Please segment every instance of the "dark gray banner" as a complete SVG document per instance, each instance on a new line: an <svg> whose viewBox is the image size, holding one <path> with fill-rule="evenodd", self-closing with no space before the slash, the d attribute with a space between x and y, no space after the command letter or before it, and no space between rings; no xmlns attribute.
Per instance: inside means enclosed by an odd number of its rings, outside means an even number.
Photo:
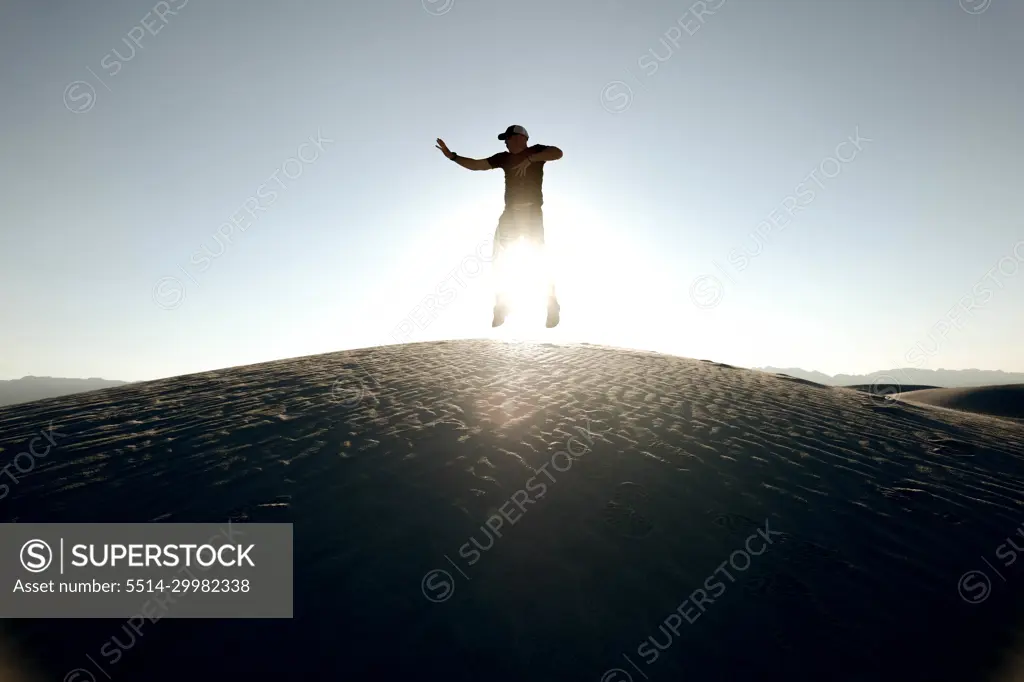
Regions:
<svg viewBox="0 0 1024 682"><path fill-rule="evenodd" d="M0 524L0 585L8 594L0 602L0 618L229 618L293 618L293 524L249 523L225 524L144 523L122 524Z"/></svg>

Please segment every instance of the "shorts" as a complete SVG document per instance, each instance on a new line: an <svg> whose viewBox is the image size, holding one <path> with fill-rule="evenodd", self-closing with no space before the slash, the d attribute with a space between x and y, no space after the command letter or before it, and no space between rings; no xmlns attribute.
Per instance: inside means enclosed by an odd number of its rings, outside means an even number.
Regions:
<svg viewBox="0 0 1024 682"><path fill-rule="evenodd" d="M531 204L522 206L511 206L506 208L500 217L495 233L493 255L495 259L503 249L522 237L539 245L544 245L544 231L542 211L540 207Z"/></svg>

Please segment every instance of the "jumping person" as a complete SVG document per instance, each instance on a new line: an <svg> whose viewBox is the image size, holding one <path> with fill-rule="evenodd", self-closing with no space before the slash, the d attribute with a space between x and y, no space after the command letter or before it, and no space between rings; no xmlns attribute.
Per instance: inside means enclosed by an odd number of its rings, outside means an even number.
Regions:
<svg viewBox="0 0 1024 682"><path fill-rule="evenodd" d="M499 270L500 260L506 248L522 237L533 242L541 249L544 245L544 232L542 210L542 187L544 163L562 158L563 152L556 147L538 144L528 146L528 133L522 126L512 125L496 137L505 142L507 151L498 153L484 159L462 157L450 151L439 137L436 145L448 159L467 169L476 171L500 168L505 172L505 208L499 219L495 234L493 255L495 268ZM508 311L508 295L500 285L496 292L492 328L503 324ZM553 281L549 280L546 327L555 327L559 322L560 310Z"/></svg>

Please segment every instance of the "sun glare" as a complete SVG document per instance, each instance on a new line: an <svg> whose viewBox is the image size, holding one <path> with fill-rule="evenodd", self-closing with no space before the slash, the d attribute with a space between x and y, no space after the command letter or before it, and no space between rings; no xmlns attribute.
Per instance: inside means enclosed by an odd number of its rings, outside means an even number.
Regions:
<svg viewBox="0 0 1024 682"><path fill-rule="evenodd" d="M497 285L508 295L509 313L506 323L510 328L524 326L535 329L538 319L542 328L546 312L548 285L550 278L550 266L544 249L533 242L521 237L508 247L496 267Z"/></svg>
<svg viewBox="0 0 1024 682"><path fill-rule="evenodd" d="M626 224L626 217L603 211L594 204L561 191L545 202L545 245L523 238L508 246L501 263L490 260L495 220L502 208L493 201L466 201L454 218L439 224L430 239L449 248L447 235L457 231L462 240L450 258L445 250L436 257L457 267L458 281L451 285L456 299L446 304L430 328L415 338L476 338L483 334L506 341L589 342L651 349L678 338L679 315L661 325L660 311L675 306L685 312L686 306L678 306L671 285L678 275L664 269L631 239L628 230L615 225ZM489 326L496 288L505 287L511 299L505 323L495 329ZM553 281L562 310L558 327L546 328L548 281ZM700 327L689 326L686 338L692 343L703 333ZM417 290L429 290L434 281L426 281Z"/></svg>

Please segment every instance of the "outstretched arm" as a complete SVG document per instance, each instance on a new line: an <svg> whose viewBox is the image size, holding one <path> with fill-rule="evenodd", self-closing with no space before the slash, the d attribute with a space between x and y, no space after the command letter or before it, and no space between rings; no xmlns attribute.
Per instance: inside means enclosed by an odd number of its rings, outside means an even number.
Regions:
<svg viewBox="0 0 1024 682"><path fill-rule="evenodd" d="M460 156L456 156L453 160L455 163L469 170L479 171L482 170L490 170L492 167L487 159L474 159Z"/></svg>
<svg viewBox="0 0 1024 682"><path fill-rule="evenodd" d="M488 170L494 168L487 159L475 159L459 156L449 150L442 139L438 138L436 146L448 159L452 160L459 165L469 170Z"/></svg>

